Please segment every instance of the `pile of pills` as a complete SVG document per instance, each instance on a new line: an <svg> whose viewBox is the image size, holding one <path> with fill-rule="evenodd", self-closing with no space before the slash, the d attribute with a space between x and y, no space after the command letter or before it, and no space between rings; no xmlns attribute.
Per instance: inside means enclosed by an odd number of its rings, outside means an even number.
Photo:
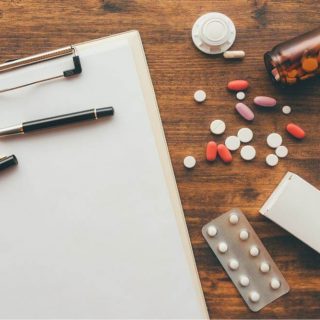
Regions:
<svg viewBox="0 0 320 320"><path fill-rule="evenodd" d="M217 257L250 309L253 311L258 311L262 308L289 291L289 287L286 281L250 224L240 209L233 209L215 219L203 227L202 234Z"/></svg>

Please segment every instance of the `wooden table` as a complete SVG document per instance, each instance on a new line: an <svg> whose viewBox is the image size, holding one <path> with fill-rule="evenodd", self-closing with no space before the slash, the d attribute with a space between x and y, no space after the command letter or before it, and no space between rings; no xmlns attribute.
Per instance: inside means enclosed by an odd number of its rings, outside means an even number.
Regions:
<svg viewBox="0 0 320 320"><path fill-rule="evenodd" d="M319 80L300 88L286 92L274 88L266 74L262 58L264 53L278 43L320 25L320 1L298 1L222 0L218 1L190 0L77 0L38 1L34 0L0 0L1 59L5 60L40 52L131 29L138 29L143 39L175 172L209 313L212 318L320 318L320 255L257 212L285 173L289 170L298 174L319 188L320 184L320 138L319 131L320 101ZM201 227L210 220L233 207L240 207L245 213L292 288L290 293L257 313L249 311L231 282L201 236ZM279 108L274 111L264 111L256 109L256 119L250 126L255 132L254 144L258 150L256 161L245 163L236 151L232 165L225 165L219 161L209 165L204 159L204 146L212 137L209 131L209 123L219 117L227 122L227 130L224 136L214 139L218 142L223 142L225 137L236 133L238 129L248 125L234 113L235 97L225 89L227 81L237 78L249 79L251 85L246 101L250 106L255 95L269 95L278 98L280 106L287 104L294 108L290 116L283 115ZM190 36L193 23L198 16L209 11L223 12L233 20L237 28L237 38L233 48L245 50L247 54L244 62L226 61L221 57L208 57L194 48ZM284 142L291 154L274 168L266 167L264 160L269 151L265 143L266 135L275 130L284 136ZM309 133L305 141L298 143L285 134L283 126L291 120L300 124ZM198 159L197 167L188 172L182 165L183 158L190 153ZM207 92L208 100L200 106L193 101L193 92L200 88ZM308 203L304 215L308 218Z"/></svg>

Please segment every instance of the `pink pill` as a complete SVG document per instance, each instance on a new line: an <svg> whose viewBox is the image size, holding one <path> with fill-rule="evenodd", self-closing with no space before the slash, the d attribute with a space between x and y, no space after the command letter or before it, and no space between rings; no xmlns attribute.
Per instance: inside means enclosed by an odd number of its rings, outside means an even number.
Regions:
<svg viewBox="0 0 320 320"><path fill-rule="evenodd" d="M252 121L254 118L254 114L252 110L246 105L243 103L237 103L235 107L235 108L240 115L245 119L249 121Z"/></svg>
<svg viewBox="0 0 320 320"><path fill-rule="evenodd" d="M264 96L258 96L254 98L254 103L259 106L266 107L274 107L277 103L276 99L270 97Z"/></svg>

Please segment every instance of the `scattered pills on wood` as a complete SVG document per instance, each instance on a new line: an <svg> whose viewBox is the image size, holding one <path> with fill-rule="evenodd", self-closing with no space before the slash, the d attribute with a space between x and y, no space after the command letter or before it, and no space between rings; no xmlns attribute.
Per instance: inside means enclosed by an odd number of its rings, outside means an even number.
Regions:
<svg viewBox="0 0 320 320"><path fill-rule="evenodd" d="M242 128L238 131L237 135L241 142L246 143L250 142L251 140L252 142L253 136L253 131L251 129L247 128Z"/></svg>
<svg viewBox="0 0 320 320"><path fill-rule="evenodd" d="M219 120L216 120L212 121L211 126L210 124L210 129L212 133L216 135L220 135L224 133L226 128L226 125L224 121L217 119Z"/></svg>
<svg viewBox="0 0 320 320"><path fill-rule="evenodd" d="M248 121L252 121L254 118L254 114L252 110L246 105L243 103L240 102L236 104L235 108L238 113L246 120Z"/></svg>
<svg viewBox="0 0 320 320"><path fill-rule="evenodd" d="M282 136L277 133L270 133L267 138L267 142L268 146L275 149L280 146L282 145Z"/></svg>
<svg viewBox="0 0 320 320"><path fill-rule="evenodd" d="M216 159L217 153L217 144L213 141L209 141L211 142L208 142L206 149L206 159L209 161L214 161Z"/></svg>
<svg viewBox="0 0 320 320"><path fill-rule="evenodd" d="M242 91L248 89L249 85L249 82L245 80L233 80L228 83L227 88L232 91Z"/></svg>
<svg viewBox="0 0 320 320"><path fill-rule="evenodd" d="M245 52L242 50L237 50L233 51L229 50L231 51L225 51L223 55L225 59L243 59L245 56Z"/></svg>
<svg viewBox="0 0 320 320"><path fill-rule="evenodd" d="M211 237L215 237L217 233L217 231L216 227L211 225L212 226L209 226L207 230L207 234Z"/></svg>
<svg viewBox="0 0 320 320"><path fill-rule="evenodd" d="M256 151L254 147L249 145L247 145L241 148L240 154L243 160L249 161L253 160L256 156Z"/></svg>
<svg viewBox="0 0 320 320"><path fill-rule="evenodd" d="M282 110L283 114L287 115L291 113L292 110L290 106L286 105L282 107Z"/></svg>
<svg viewBox="0 0 320 320"><path fill-rule="evenodd" d="M270 283L271 288L275 290L279 289L281 285L280 281L276 278L273 278Z"/></svg>
<svg viewBox="0 0 320 320"><path fill-rule="evenodd" d="M196 164L196 159L192 156L188 156L186 157L185 157L183 162L185 167L189 169L193 168Z"/></svg>
<svg viewBox="0 0 320 320"><path fill-rule="evenodd" d="M231 153L228 148L224 145L223 144L219 144L218 147L218 152L219 156L224 163L228 163L232 162L232 157Z"/></svg>
<svg viewBox="0 0 320 320"><path fill-rule="evenodd" d="M288 148L282 145L282 146L277 147L275 151L276 155L280 158L285 158L288 154Z"/></svg>
<svg viewBox="0 0 320 320"><path fill-rule="evenodd" d="M225 146L231 151L237 151L235 150L239 149L241 143L239 138L236 136L230 136L226 138L225 142Z"/></svg>
<svg viewBox="0 0 320 320"><path fill-rule="evenodd" d="M194 94L194 100L199 103L204 102L206 99L206 92L202 90L197 90Z"/></svg>
<svg viewBox="0 0 320 320"><path fill-rule="evenodd" d="M267 154L266 161L267 165L271 166L272 167L276 166L278 164L279 160L279 158L274 154L269 154L268 156Z"/></svg>
<svg viewBox="0 0 320 320"><path fill-rule="evenodd" d="M264 96L258 96L254 98L254 102L257 106L266 107L272 107L276 106L277 102L275 98Z"/></svg>
<svg viewBox="0 0 320 320"><path fill-rule="evenodd" d="M293 123L289 123L286 127L287 132L293 136L294 137L298 139L303 139L305 136L305 132L302 128L297 125Z"/></svg>
<svg viewBox="0 0 320 320"><path fill-rule="evenodd" d="M246 96L244 92L243 91L239 91L238 93L237 91L236 98L241 101L245 99Z"/></svg>

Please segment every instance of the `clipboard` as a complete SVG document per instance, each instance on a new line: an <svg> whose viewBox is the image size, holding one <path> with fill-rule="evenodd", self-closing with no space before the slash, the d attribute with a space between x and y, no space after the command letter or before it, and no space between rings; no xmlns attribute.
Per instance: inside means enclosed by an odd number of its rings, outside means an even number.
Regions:
<svg viewBox="0 0 320 320"><path fill-rule="evenodd" d="M72 46L62 55L63 50L14 61L0 66L0 96L1 106L0 111L1 127L17 122L80 110L89 107L113 106L115 110L113 119L85 125L75 125L0 141L0 147L4 154L15 153L20 161L14 172L4 172L0 178L0 200L2 205L0 231L0 318L209 318L206 307L161 122L156 100L140 37L136 30ZM63 70L75 74L65 77Z"/></svg>

